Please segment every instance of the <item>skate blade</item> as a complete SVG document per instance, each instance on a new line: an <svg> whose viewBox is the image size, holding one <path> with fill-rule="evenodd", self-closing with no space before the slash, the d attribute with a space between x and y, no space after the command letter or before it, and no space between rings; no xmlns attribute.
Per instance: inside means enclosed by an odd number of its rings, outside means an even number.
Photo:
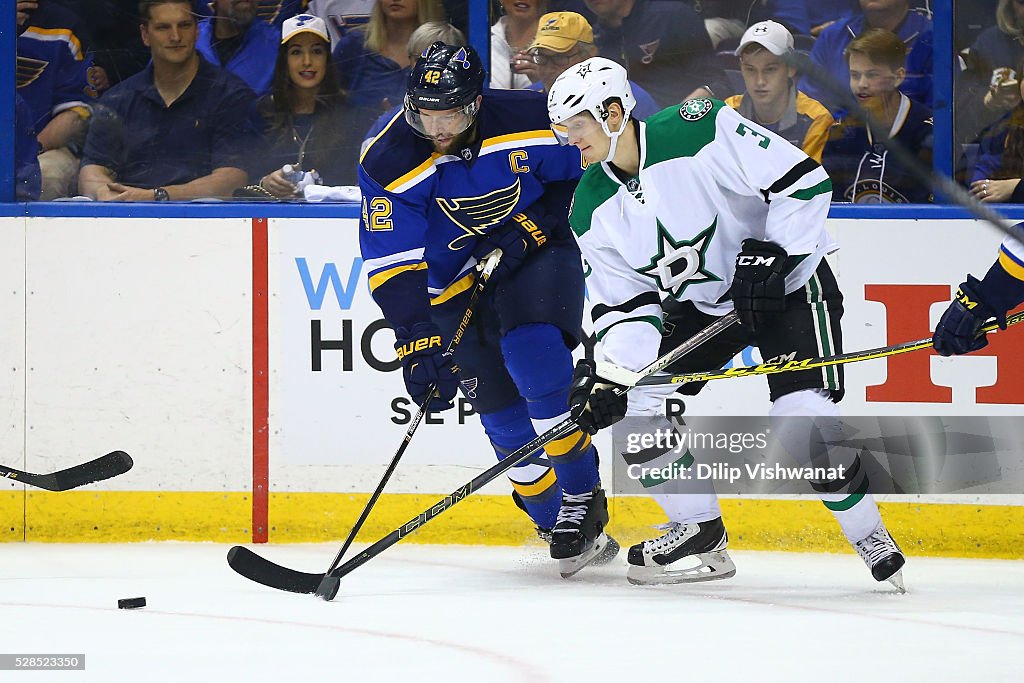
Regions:
<svg viewBox="0 0 1024 683"><path fill-rule="evenodd" d="M605 550L610 544L608 536L602 532L590 549L578 556L570 558L559 559L559 571L562 578L570 578L589 564L593 563ZM605 563L611 559L610 557Z"/></svg>
<svg viewBox="0 0 1024 683"><path fill-rule="evenodd" d="M698 560L700 564L690 567L674 568L670 566L630 566L627 575L627 581L634 585L654 585L705 582L730 578L736 574L736 567L725 550L698 554L685 559Z"/></svg>
<svg viewBox="0 0 1024 683"><path fill-rule="evenodd" d="M590 563L594 567L607 565L614 560L620 549L620 545L613 536L607 535L608 542L604 550L599 553Z"/></svg>
<svg viewBox="0 0 1024 683"><path fill-rule="evenodd" d="M905 594L906 590L902 573L902 568L886 580L895 587L900 594Z"/></svg>

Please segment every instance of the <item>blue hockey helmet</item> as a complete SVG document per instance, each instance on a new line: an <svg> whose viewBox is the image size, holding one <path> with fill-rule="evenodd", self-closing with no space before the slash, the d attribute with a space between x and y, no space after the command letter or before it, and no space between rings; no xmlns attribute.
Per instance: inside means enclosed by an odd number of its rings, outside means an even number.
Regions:
<svg viewBox="0 0 1024 683"><path fill-rule="evenodd" d="M406 119L415 130L426 137L432 137L425 132L419 110L438 111L459 109L454 115L461 115L460 121L465 124L463 130L473 124L478 108L477 99L483 89L485 78L485 71L479 56L472 47L447 45L436 41L425 50L410 71L404 105Z"/></svg>

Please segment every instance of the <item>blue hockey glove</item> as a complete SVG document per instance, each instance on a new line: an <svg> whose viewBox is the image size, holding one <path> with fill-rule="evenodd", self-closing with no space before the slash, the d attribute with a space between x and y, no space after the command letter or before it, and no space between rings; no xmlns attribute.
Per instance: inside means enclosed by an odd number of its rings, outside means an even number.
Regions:
<svg viewBox="0 0 1024 683"><path fill-rule="evenodd" d="M581 359L575 367L569 397L570 413L582 430L592 435L603 429L616 423L625 417L628 403L626 394L617 395L615 389L624 389L621 385L608 382L596 374L596 364L593 360Z"/></svg>
<svg viewBox="0 0 1024 683"><path fill-rule="evenodd" d="M737 255L735 272L731 290L735 310L742 324L755 334L761 328L770 325L777 315L785 310L785 271L789 254L777 243L748 239L742 241L742 251Z"/></svg>
<svg viewBox="0 0 1024 683"><path fill-rule="evenodd" d="M422 405L426 399L431 386L436 385L438 395L431 403L431 410L445 410L453 407L453 401L458 389L458 379L453 369L452 355L445 352L439 329L432 323L417 323L409 329L400 327L396 329L396 351L403 367L403 377L407 391L416 405Z"/></svg>
<svg viewBox="0 0 1024 683"><path fill-rule="evenodd" d="M487 234L485 241L489 250L499 247L502 251L502 257L493 275L496 281L504 278L518 271L529 256L545 246L551 238L538 223L529 214L521 212L514 215L503 224Z"/></svg>
<svg viewBox="0 0 1024 683"><path fill-rule="evenodd" d="M1006 329L1006 312L998 312L979 297L980 281L969 274L966 282L961 283L954 299L942 316L936 328L933 338L933 346L940 355L945 356L966 354L985 347L989 343L985 334L978 336L979 329L991 318L995 318L1001 329Z"/></svg>

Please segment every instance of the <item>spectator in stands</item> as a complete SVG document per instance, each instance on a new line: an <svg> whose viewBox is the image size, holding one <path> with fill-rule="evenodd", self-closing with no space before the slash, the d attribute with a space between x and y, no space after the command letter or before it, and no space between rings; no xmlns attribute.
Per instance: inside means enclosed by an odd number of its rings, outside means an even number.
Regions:
<svg viewBox="0 0 1024 683"><path fill-rule="evenodd" d="M309 0L307 13L320 17L326 22L332 45L337 46L346 35L354 29L363 26L367 23L376 0Z"/></svg>
<svg viewBox="0 0 1024 683"><path fill-rule="evenodd" d="M442 21L430 21L423 24L414 31L407 46L410 63L413 66L429 46L436 42L457 46L465 46L469 44L462 32L452 24ZM404 111L403 104L397 104L390 110L379 117L369 129L361 146L365 148L373 137L380 133L396 115Z"/></svg>
<svg viewBox="0 0 1024 683"><path fill-rule="evenodd" d="M1018 103L981 139L978 162L970 179L970 191L980 201L994 203L1008 202L1024 204L1024 184L1020 183L1024 170L1024 102L1019 98L1024 96L1024 89L1018 82ZM1017 72L1024 67L1024 63L1019 62L1014 65Z"/></svg>
<svg viewBox="0 0 1024 683"><path fill-rule="evenodd" d="M833 85L844 86L849 77L844 50L854 38L873 28L883 29L893 32L903 40L907 48L906 78L902 90L911 99L930 107L932 99L932 23L930 19L910 9L910 0L859 0L861 12L836 23L821 32L809 56L831 77ZM836 97L832 95L834 90L805 74L799 88L813 99L818 100L835 114L842 116Z"/></svg>
<svg viewBox="0 0 1024 683"><path fill-rule="evenodd" d="M990 123L1007 113L1021 103L1019 80L1023 75L1016 69L1024 58L1024 3L1017 0L1000 0L996 13L996 24L983 31L970 49L970 62L984 87L981 99L985 111L978 112L980 118Z"/></svg>
<svg viewBox="0 0 1024 683"><path fill-rule="evenodd" d="M685 0L704 20L706 28L715 48L719 48L720 43L735 44L741 37L748 25L766 20L773 20L784 25L792 32L798 34L808 34L810 27L807 8L805 0Z"/></svg>
<svg viewBox="0 0 1024 683"><path fill-rule="evenodd" d="M883 29L870 29L845 48L851 92L871 117L867 123L849 117L834 128L832 137L826 145L823 156L824 166L833 180L834 200L859 203L921 203L931 201L930 190L890 153L881 140L894 139L930 169L932 160L933 125L931 109L902 94L899 87L905 81L907 52L906 44L898 35Z"/></svg>
<svg viewBox="0 0 1024 683"><path fill-rule="evenodd" d="M489 87L495 89L528 88L533 81L529 70L521 71L516 68L516 64L525 62L525 51L536 35L539 19L546 10L546 2L542 0L501 0L501 16L492 26L490 40L491 49L490 58L490 74Z"/></svg>
<svg viewBox="0 0 1024 683"><path fill-rule="evenodd" d="M143 0L139 7L142 40L151 50L151 64L143 71L121 82L103 96L89 131L79 179L80 193L96 199L115 201L151 201L180 200L231 195L234 189L246 183L245 158L258 140L253 93L240 78L209 63L196 52L197 22L191 11L191 0Z"/></svg>
<svg viewBox="0 0 1024 683"><path fill-rule="evenodd" d="M627 69L631 78L651 94L660 107L665 107L693 97L723 97L732 94L724 72L715 62L712 44L703 23L693 9L684 3L662 0L586 0L587 7L597 18L595 39L600 55L617 61Z"/></svg>
<svg viewBox="0 0 1024 683"><path fill-rule="evenodd" d="M96 92L87 79L92 59L84 53L78 34L81 30L78 17L50 0L17 0L13 7L19 32L17 39L16 89L27 105L30 126L37 132L41 178L40 199L50 200L75 194L81 148Z"/></svg>
<svg viewBox="0 0 1024 683"><path fill-rule="evenodd" d="M15 138L14 142L15 160L15 200L20 201L33 201L39 199L41 188L41 177L38 159L38 144L31 120L31 114L25 101L16 91L15 96Z"/></svg>
<svg viewBox="0 0 1024 683"><path fill-rule="evenodd" d="M819 103L798 90L794 81L796 69L786 64L785 57L794 50L793 36L782 24L768 20L753 25L743 34L737 53L746 89L745 93L727 99L726 103L747 118L780 135L820 163L824 147L834 120L831 114Z"/></svg>
<svg viewBox="0 0 1024 683"><path fill-rule="evenodd" d="M855 13L859 10L858 0L807 0L806 5L810 29L810 35L817 37L825 29L837 21Z"/></svg>
<svg viewBox="0 0 1024 683"><path fill-rule="evenodd" d="M573 66L598 55L591 26L584 16L574 12L552 12L541 17L532 43L524 55L519 58L528 60L533 67L534 83L530 88L546 92L561 73ZM649 93L638 85L630 81L631 88L636 102L631 113L634 117L642 120L660 110Z"/></svg>
<svg viewBox="0 0 1024 683"><path fill-rule="evenodd" d="M90 36L84 40L90 46L85 49L92 56L93 66L89 73L90 83L99 93L103 93L113 85L145 68L150 58L149 51L141 41L137 16L138 0L58 0L81 16L88 17L87 32Z"/></svg>
<svg viewBox="0 0 1024 683"><path fill-rule="evenodd" d="M340 76L342 87L348 91L353 105L368 109L368 117L363 129L367 128L375 118L403 101L408 73L411 61L407 49L410 36L423 22L441 19L440 5L435 0L377 0L372 9L370 18L365 27L348 33L334 49L333 60Z"/></svg>
<svg viewBox="0 0 1024 683"><path fill-rule="evenodd" d="M259 97L269 91L279 42L279 30L267 23L256 18L256 4L251 0L215 0L215 15L200 22L196 49L202 57L215 66L222 67L240 77Z"/></svg>
<svg viewBox="0 0 1024 683"><path fill-rule="evenodd" d="M254 4L255 17L279 30L285 20L294 16L305 9L308 0L248 0ZM198 17L209 17L215 15L214 6L217 0L194 0L194 11Z"/></svg>
<svg viewBox="0 0 1024 683"><path fill-rule="evenodd" d="M284 22L271 93L260 100L257 106L264 125L264 137L271 147L257 151L260 161L258 168L265 171L257 184L267 193L278 198L302 196L298 176L289 178L284 165L292 166L292 172L316 173L324 185L355 185L357 181L356 169L361 138L349 125L347 107L334 70L330 63L330 41L325 21L312 15L300 14Z"/></svg>

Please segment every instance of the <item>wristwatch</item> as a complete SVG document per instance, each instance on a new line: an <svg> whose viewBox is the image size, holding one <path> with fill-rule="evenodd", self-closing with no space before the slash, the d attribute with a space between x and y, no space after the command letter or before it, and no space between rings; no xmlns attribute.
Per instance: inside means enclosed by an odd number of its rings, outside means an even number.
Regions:
<svg viewBox="0 0 1024 683"><path fill-rule="evenodd" d="M160 202L165 201L169 201L169 194L165 188L161 187L153 188L154 201Z"/></svg>

